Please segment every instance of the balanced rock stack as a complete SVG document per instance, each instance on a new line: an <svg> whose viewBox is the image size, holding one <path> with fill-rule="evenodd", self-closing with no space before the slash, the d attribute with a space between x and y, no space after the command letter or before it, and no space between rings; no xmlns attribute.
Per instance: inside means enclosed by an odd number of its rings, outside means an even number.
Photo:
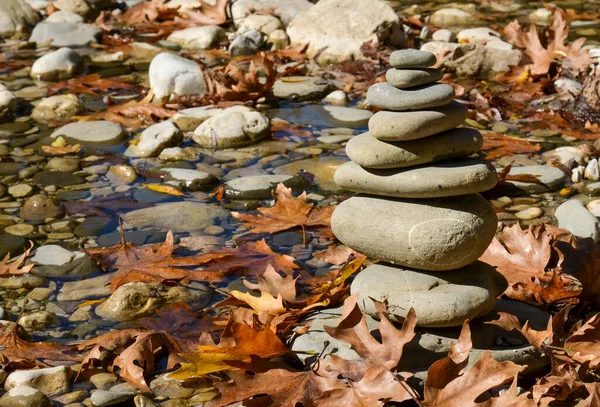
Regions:
<svg viewBox="0 0 600 407"><path fill-rule="evenodd" d="M429 68L437 62L433 53L414 50L401 50L390 54L391 68L386 73L387 82L374 84L368 91L367 102L380 110L369 120L369 132L356 136L347 143L346 151L351 160L336 171L334 178L339 187L361 193L341 203L332 216L332 230L339 240L356 251L383 262L367 267L352 281L351 292L360 293L362 305L368 314L375 316L375 310L370 297L387 302L391 319L401 323L411 307L416 308L417 326L433 328L460 326L465 320L483 316L494 309L496 298L506 288L506 282L492 267L477 260L493 239L498 223L493 207L478 193L492 188L497 183L497 174L490 164L482 160L467 158L481 148L482 138L477 130L457 127L466 119L467 109L453 100L454 92L451 86L435 82L443 76L439 69Z"/></svg>

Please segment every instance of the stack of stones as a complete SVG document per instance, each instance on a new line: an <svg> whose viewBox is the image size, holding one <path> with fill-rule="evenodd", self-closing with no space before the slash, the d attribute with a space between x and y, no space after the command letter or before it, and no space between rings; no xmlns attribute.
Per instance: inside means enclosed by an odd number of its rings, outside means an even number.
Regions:
<svg viewBox="0 0 600 407"><path fill-rule="evenodd" d="M467 158L481 149L482 137L477 130L457 127L466 119L467 109L455 101L453 87L436 82L443 76L439 69L429 68L437 62L433 53L414 50L402 50L391 53L390 62L393 68L386 72L387 82L374 84L368 91L367 100L371 106L382 109L369 120L369 132L356 136L348 142L346 152L352 161L340 167L333 178L340 187L361 193L341 203L332 216L332 230L339 240L355 250L381 262L369 266L356 277L351 286L352 293L360 293L361 305L368 314L375 316L375 309L369 297L387 302L391 319L400 323L412 306L417 313L417 326L425 328L460 327L466 319L473 319L490 313L496 305L496 298L506 287L506 280L490 266L477 260L493 240L498 221L493 208L479 193L490 189L497 183L497 175L493 167L483 160Z"/></svg>

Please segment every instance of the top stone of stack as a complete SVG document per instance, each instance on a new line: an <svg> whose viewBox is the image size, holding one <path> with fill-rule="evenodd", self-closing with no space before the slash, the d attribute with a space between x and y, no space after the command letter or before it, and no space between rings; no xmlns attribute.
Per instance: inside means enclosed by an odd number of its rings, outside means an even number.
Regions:
<svg viewBox="0 0 600 407"><path fill-rule="evenodd" d="M436 56L432 53L425 51L409 49L405 50L393 51L390 56L390 65L394 68L400 68L404 69L409 68L426 68L432 66L436 63Z"/></svg>
<svg viewBox="0 0 600 407"><path fill-rule="evenodd" d="M431 68L436 62L436 56L430 52L415 50L402 50L393 52L390 56L390 62L393 67L386 72L387 82L378 83L370 87L367 93L367 102L372 106L391 111L420 110L444 106L452 102L455 96L454 90L451 86L436 82L442 78L442 70Z"/></svg>

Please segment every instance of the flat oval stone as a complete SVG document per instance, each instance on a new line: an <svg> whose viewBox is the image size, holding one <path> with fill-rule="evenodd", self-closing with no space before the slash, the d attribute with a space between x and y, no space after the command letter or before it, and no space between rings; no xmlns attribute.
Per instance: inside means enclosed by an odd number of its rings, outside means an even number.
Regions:
<svg viewBox="0 0 600 407"><path fill-rule="evenodd" d="M483 160L468 160L464 161L454 162L403 169L386 169L380 170L366 169L353 162L346 163L339 168L334 175L335 182L342 188L361 193L402 198L432 198L462 195L486 191L494 187L497 182L497 175L493 165Z"/></svg>
<svg viewBox="0 0 600 407"><path fill-rule="evenodd" d="M353 249L370 257L408 267L431 271L451 270L463 267L477 260L484 252L495 235L497 218L492 206L478 194L444 198L412 200L359 195L348 199L340 204L334 211L331 221L332 231L339 240Z"/></svg>
<svg viewBox="0 0 600 407"><path fill-rule="evenodd" d="M395 51L390 54L390 65L395 68L419 68L433 66L436 62L436 55L430 52L412 49L407 49L403 50L399 50Z"/></svg>
<svg viewBox="0 0 600 407"><path fill-rule="evenodd" d="M497 297L507 288L506 280L490 265L478 261L470 265L451 272L425 272L381 264L371 265L357 275L351 285L351 293L360 295L359 303L368 315L377 316L373 302L368 297L387 302L390 319L395 322L403 321L411 307L415 309L418 327L445 327L460 326L467 319L471 319L485 315L494 309Z"/></svg>
<svg viewBox="0 0 600 407"><path fill-rule="evenodd" d="M429 69L425 68L419 69L399 69L391 68L386 73L386 80L394 86L401 89L406 88L433 83L441 79L444 73L439 69Z"/></svg>
<svg viewBox="0 0 600 407"><path fill-rule="evenodd" d="M367 101L371 106L392 111L417 110L443 106L453 101L455 94L452 86L440 83L417 86L407 89L398 89L391 84L386 82L382 82L373 85L368 89L367 96Z"/></svg>
<svg viewBox="0 0 600 407"><path fill-rule="evenodd" d="M54 131L50 137L55 138L62 136L73 143L79 143L85 146L90 145L112 145L121 143L127 134L119 124L108 121L101 120L99 121L77 122L70 123Z"/></svg>
<svg viewBox="0 0 600 407"><path fill-rule="evenodd" d="M454 101L447 105L434 109L412 112L401 112L381 111L374 114L369 121L368 125L370 134L377 139L384 141L405 141L418 139L426 137L455 128L463 123L467 117L468 109L458 102Z"/></svg>
<svg viewBox="0 0 600 407"><path fill-rule="evenodd" d="M466 128L457 128L431 137L409 141L399 142L385 142L377 139L367 132L354 137L347 142L346 151L349 158L361 166L366 168L383 169L409 167L434 162L466 157L480 150L483 140L478 130Z"/></svg>

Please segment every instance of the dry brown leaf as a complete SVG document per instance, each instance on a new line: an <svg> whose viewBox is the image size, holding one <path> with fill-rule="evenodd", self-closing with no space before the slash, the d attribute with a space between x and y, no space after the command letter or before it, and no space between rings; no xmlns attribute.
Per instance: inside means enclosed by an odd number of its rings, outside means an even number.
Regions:
<svg viewBox="0 0 600 407"><path fill-rule="evenodd" d="M224 274L217 271L205 271L188 269L191 267L196 267L206 262L202 256L173 257L174 245L173 233L168 231L165 242L151 245L140 246L127 242L123 233L121 243L107 248L101 248L87 249L88 254L105 270L114 269L116 270L111 277L111 289L115 290L119 287L129 282L155 282L180 281L187 282L191 280L213 282L222 281Z"/></svg>
<svg viewBox="0 0 600 407"><path fill-rule="evenodd" d="M335 247L331 247L323 251L317 252L314 255L315 257L328 263L336 265L343 264L361 255L352 249L346 246L337 246Z"/></svg>
<svg viewBox="0 0 600 407"><path fill-rule="evenodd" d="M98 74L87 74L69 80L48 85L48 96L61 93L80 94L86 94L94 96L101 95L117 91L126 91L123 93L134 93L139 92L143 89L139 86L125 82L122 78L117 77L105 78Z"/></svg>
<svg viewBox="0 0 600 407"><path fill-rule="evenodd" d="M63 155L76 153L80 152L82 148L80 144L70 145L66 145L61 147L57 147L50 145L44 145L40 147L45 153L50 154L55 156L58 155Z"/></svg>
<svg viewBox="0 0 600 407"><path fill-rule="evenodd" d="M146 102L147 98L140 102L131 101L121 105L110 106L105 111L86 116L81 116L73 117L81 121L105 120L114 122L122 125L127 128L136 129L164 120L176 113L176 111L167 108L160 104Z"/></svg>
<svg viewBox="0 0 600 407"><path fill-rule="evenodd" d="M553 257L553 238L542 226L532 227L527 230L522 230L518 224L511 227L505 227L499 235L492 242L480 260L496 267L499 272L508 280L508 287L504 294L518 300L543 304L566 300L576 297L580 291L580 284L577 279L567 274L562 273L560 268L556 261L558 256Z"/></svg>
<svg viewBox="0 0 600 407"><path fill-rule="evenodd" d="M263 274L258 276L258 283L256 284L246 280L244 280L244 285L251 290L259 290L270 294L276 297L281 296L282 300L290 301L295 300L297 295L296 288L296 281L297 279L290 275L282 276L275 270L273 266L269 264Z"/></svg>
<svg viewBox="0 0 600 407"><path fill-rule="evenodd" d="M34 266L34 264L24 265L25 262L34 246L30 240L30 247L21 255L17 257L13 258L10 257L10 253L7 253L3 260L0 261L0 276L8 276L25 274L29 272Z"/></svg>
<svg viewBox="0 0 600 407"><path fill-rule="evenodd" d="M511 156L515 154L528 154L540 151L541 147L539 144L533 144L526 140L510 137L499 133L484 131L483 133L482 131L483 141L482 151L487 151L486 158L487 160L491 160L506 156Z"/></svg>
<svg viewBox="0 0 600 407"><path fill-rule="evenodd" d="M199 2L200 11L188 10L190 9L180 10L180 14L183 15L183 23L193 24L194 26L201 25L220 25L227 22L227 17L226 8L229 0L216 0L216 2L209 2L205 0L198 0Z"/></svg>
<svg viewBox="0 0 600 407"><path fill-rule="evenodd" d="M277 187L275 195L275 205L271 208L258 208L258 210L263 216L244 214L237 212L232 212L233 217L244 222L244 227L249 228L252 233L274 233L300 226L304 230L304 228L329 226L334 207L314 207L313 204L306 202L306 192L304 192L298 197L294 197L291 188L286 188L284 184L280 183Z"/></svg>

